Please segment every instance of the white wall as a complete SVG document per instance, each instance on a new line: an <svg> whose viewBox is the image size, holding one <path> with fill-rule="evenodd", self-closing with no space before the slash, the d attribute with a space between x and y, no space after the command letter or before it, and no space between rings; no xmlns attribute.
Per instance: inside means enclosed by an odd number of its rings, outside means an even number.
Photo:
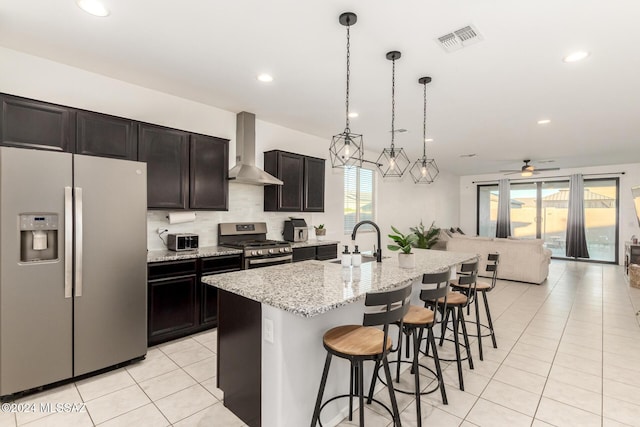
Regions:
<svg viewBox="0 0 640 427"><path fill-rule="evenodd" d="M0 92L138 120L166 126L230 139L230 167L235 163L235 113L188 100L41 58L0 47L0 63L4 65L0 78ZM328 230L326 239L350 243L350 237L342 233L343 207L343 177L341 169L332 169L327 160L326 175L325 212L315 214L283 213L263 213L263 188L239 184L229 184L229 212L198 212L196 222L169 226L166 220L167 211L149 211L148 216L148 248L152 250L164 248L156 233L158 227L168 228L172 232L195 232L201 234L201 246L217 244L217 224L221 222L244 221L267 221L270 238L280 239L284 222L289 216L304 217L310 226L324 223ZM416 186L408 177L399 182L383 182L379 178L377 220L383 232L383 248L386 248L391 223L407 233L409 226L417 225L421 218L426 225L435 220L438 225L456 225L458 220L458 178L443 172L434 185ZM256 120L257 150L256 162L260 167L263 161L262 152L275 148L327 159L330 136L321 138L262 121ZM356 239L363 248L370 249L375 240L370 234L364 233Z"/></svg>
<svg viewBox="0 0 640 427"><path fill-rule="evenodd" d="M630 240L632 235L640 236L640 228L637 220L630 188L634 186L640 185L640 163L628 164L568 169L544 173L534 176L531 180L542 180L546 176L568 176L575 173L590 174L602 174L602 177L616 177L620 178L619 247L619 261L623 264L624 242ZM472 175L460 177L460 226L464 231L469 230L470 234L476 234L476 214L477 194L476 185L472 182L483 181L496 181L505 176L501 174L489 174L485 175ZM615 174L618 172L626 172L622 175Z"/></svg>

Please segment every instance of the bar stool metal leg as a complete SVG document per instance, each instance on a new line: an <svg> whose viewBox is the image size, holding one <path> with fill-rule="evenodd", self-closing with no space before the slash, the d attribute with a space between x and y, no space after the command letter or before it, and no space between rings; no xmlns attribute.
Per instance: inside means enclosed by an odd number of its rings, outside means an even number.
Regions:
<svg viewBox="0 0 640 427"><path fill-rule="evenodd" d="M422 427L421 414L421 401L420 396L421 391L420 387L419 370L418 362L419 352L419 347L420 343L418 340L418 332L416 328L412 328L411 332L413 337L413 363L412 365L414 373L415 383L415 394L417 417L417 426Z"/></svg>
<svg viewBox="0 0 640 427"><path fill-rule="evenodd" d="M432 328L428 328L427 345L427 350L431 346L433 352L433 356L440 388L443 404L447 405L448 404L441 367L437 351L437 346L435 340L435 336Z"/></svg>
<svg viewBox="0 0 640 427"><path fill-rule="evenodd" d="M392 379L389 366L388 361L385 356L383 360L383 365L385 373L385 376L390 397L394 419L394 423L397 427L401 427L401 422L397 403L392 383Z"/></svg>
<svg viewBox="0 0 640 427"><path fill-rule="evenodd" d="M451 310L453 325L453 329L454 343L456 358L456 362L458 371L459 385L460 390L464 391L464 386L462 370L461 358L459 346L459 339L458 335L459 325L459 321L458 317L453 309ZM442 346L442 336L440 345ZM459 313L462 310L458 309Z"/></svg>
<svg viewBox="0 0 640 427"><path fill-rule="evenodd" d="M474 294L476 324L478 344L479 354L479 358L482 362L483 358L482 337L481 331L480 314L479 310L480 306L478 300L477 290L475 294L475 296Z"/></svg>
<svg viewBox="0 0 640 427"><path fill-rule="evenodd" d="M494 348L498 348L493 325L488 301L486 292L482 292L485 307L490 333L492 339L493 345Z"/></svg>
<svg viewBox="0 0 640 427"><path fill-rule="evenodd" d="M327 379L332 357L331 353L327 353L327 355L321 380L314 412L311 423L311 427L315 427L319 420L320 409L322 402L323 395L326 384Z"/></svg>
<svg viewBox="0 0 640 427"><path fill-rule="evenodd" d="M465 344L469 366L470 369L474 369L474 367L471 353L469 340L467 331L466 326L465 318L464 317L463 311L460 307L459 312L459 322L461 325L463 333L463 337Z"/></svg>

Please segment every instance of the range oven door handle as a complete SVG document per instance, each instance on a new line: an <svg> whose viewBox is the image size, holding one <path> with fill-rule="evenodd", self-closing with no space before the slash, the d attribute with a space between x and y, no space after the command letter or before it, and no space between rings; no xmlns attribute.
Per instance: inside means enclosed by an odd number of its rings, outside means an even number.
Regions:
<svg viewBox="0 0 640 427"><path fill-rule="evenodd" d="M293 260L292 259L292 255L286 255L286 256L255 259L248 259L249 265L266 264L277 262L286 261L284 262Z"/></svg>

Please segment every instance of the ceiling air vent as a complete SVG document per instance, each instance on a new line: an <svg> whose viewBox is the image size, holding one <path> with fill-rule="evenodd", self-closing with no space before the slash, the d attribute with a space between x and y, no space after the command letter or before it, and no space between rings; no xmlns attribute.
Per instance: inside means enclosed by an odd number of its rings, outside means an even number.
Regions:
<svg viewBox="0 0 640 427"><path fill-rule="evenodd" d="M482 37L478 31L471 25L469 25L442 36L437 39L440 44L446 52L452 52L475 43L482 40Z"/></svg>

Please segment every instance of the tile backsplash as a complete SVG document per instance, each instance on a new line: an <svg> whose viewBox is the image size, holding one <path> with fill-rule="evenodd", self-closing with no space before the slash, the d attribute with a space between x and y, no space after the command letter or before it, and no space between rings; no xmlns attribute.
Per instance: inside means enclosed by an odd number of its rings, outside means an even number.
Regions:
<svg viewBox="0 0 640 427"><path fill-rule="evenodd" d="M160 239L157 232L158 228L167 229L172 233L194 233L199 235L201 247L217 245L218 222L266 222L268 231L267 239L282 240L282 234L285 220L292 216L305 219L310 229L312 230L314 217L320 222L322 214L283 212L264 212L263 201L263 187L243 184L231 183L229 187L229 211L196 211L196 221L178 224L169 224L167 217L170 211L158 210L148 210L147 215L147 244L148 250L160 250L165 249L166 233L163 237L164 241ZM313 231L309 231L309 237L314 236Z"/></svg>

